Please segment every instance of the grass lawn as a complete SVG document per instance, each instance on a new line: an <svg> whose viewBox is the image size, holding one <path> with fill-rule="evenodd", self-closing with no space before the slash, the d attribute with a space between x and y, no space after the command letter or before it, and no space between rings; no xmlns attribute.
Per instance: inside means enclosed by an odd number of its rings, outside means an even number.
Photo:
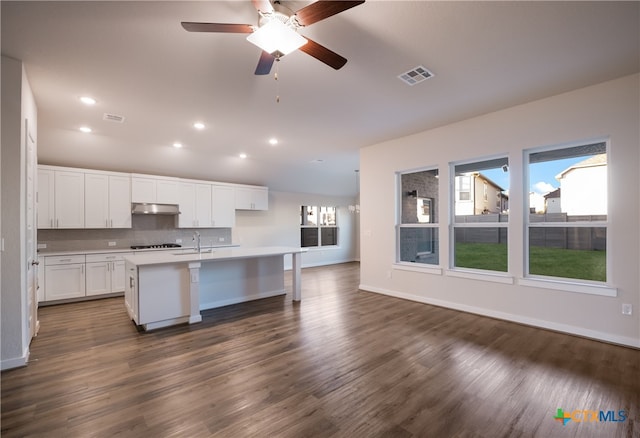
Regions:
<svg viewBox="0 0 640 438"><path fill-rule="evenodd" d="M530 274L598 281L606 281L606 251L579 250L571 250L554 248L538 247L530 247ZM455 266L496 271L507 272L507 244L457 243L455 254Z"/></svg>

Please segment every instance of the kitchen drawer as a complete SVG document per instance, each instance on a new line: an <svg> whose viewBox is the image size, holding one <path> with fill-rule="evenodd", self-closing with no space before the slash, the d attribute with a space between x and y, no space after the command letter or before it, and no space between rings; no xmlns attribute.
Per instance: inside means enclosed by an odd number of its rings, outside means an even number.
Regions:
<svg viewBox="0 0 640 438"><path fill-rule="evenodd" d="M77 263L85 264L85 255L69 255L67 256L45 256L45 266L49 266L67 264L79 264Z"/></svg>
<svg viewBox="0 0 640 438"><path fill-rule="evenodd" d="M130 251L125 253L115 253L93 254L86 254L86 263L95 262L101 262L122 261L125 256L133 254Z"/></svg>

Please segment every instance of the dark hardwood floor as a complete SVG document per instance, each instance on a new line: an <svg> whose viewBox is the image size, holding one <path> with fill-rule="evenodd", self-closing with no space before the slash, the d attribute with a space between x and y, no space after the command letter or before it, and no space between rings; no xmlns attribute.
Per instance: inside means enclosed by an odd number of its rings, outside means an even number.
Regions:
<svg viewBox="0 0 640 438"><path fill-rule="evenodd" d="M32 344L29 366L1 373L1 436L6 437L171 437L487 437L640 437L640 351L357 290L359 280L358 263L302 270L303 302L294 305L288 295L203 312L203 323L140 334L126 316L122 297L41 308L41 332ZM564 426L553 418L558 408L573 410L616 411L625 410L626 420L618 422L570 422Z"/></svg>

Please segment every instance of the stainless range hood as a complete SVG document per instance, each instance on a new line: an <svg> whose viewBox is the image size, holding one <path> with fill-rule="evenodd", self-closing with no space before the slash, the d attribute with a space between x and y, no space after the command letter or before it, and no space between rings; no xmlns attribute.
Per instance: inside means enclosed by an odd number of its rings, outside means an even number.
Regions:
<svg viewBox="0 0 640 438"><path fill-rule="evenodd" d="M179 206L175 204L168 204L146 203L132 203L132 214L137 215L176 215L180 214Z"/></svg>

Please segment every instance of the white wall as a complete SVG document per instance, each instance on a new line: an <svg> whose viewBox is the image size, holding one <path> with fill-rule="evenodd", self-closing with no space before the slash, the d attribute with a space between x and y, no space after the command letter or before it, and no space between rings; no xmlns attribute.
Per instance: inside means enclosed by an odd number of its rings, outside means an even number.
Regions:
<svg viewBox="0 0 640 438"><path fill-rule="evenodd" d="M25 119L29 120L30 126L36 131L37 122L35 101L21 62L2 55L2 111L1 184L2 208L1 233L4 240L4 250L1 254L1 269L3 273L1 281L1 368L5 369L26 364L28 357L28 350L30 339L28 324L25 254L25 225L26 221L25 202Z"/></svg>
<svg viewBox="0 0 640 438"><path fill-rule="evenodd" d="M640 188L640 136L638 125L640 118L640 74L626 77L372 146L361 150L361 288L368 290L586 336L612 342L640 347L640 298L638 268L640 264L639 192ZM610 264L608 275L611 285L617 288L617 297L610 297L527 286L519 283L524 271L524 218L528 197L524 187L523 150L603 137L610 138L609 171L609 229L608 236ZM441 272L430 273L395 269L395 172L420 166L438 166L442 181L449 181L449 162L485 157L508 153L510 174L509 273L512 285L449 275L448 228L440 227L441 254ZM449 199L449 184L441 184L439 195L444 203ZM633 304L633 316L621 315L622 303ZM449 224L447 208L440 208L439 223Z"/></svg>
<svg viewBox="0 0 640 438"><path fill-rule="evenodd" d="M297 193L269 191L269 211L236 211L236 225L232 232L233 242L244 246L300 246L300 205L311 205L334 206L338 207L337 213L338 235L338 246L318 249L311 249L306 253L302 255L302 266L307 267L333 264L357 260L356 231L358 215L349 212L348 205L355 202L354 198ZM291 261L289 256L285 261L285 269L291 269Z"/></svg>

